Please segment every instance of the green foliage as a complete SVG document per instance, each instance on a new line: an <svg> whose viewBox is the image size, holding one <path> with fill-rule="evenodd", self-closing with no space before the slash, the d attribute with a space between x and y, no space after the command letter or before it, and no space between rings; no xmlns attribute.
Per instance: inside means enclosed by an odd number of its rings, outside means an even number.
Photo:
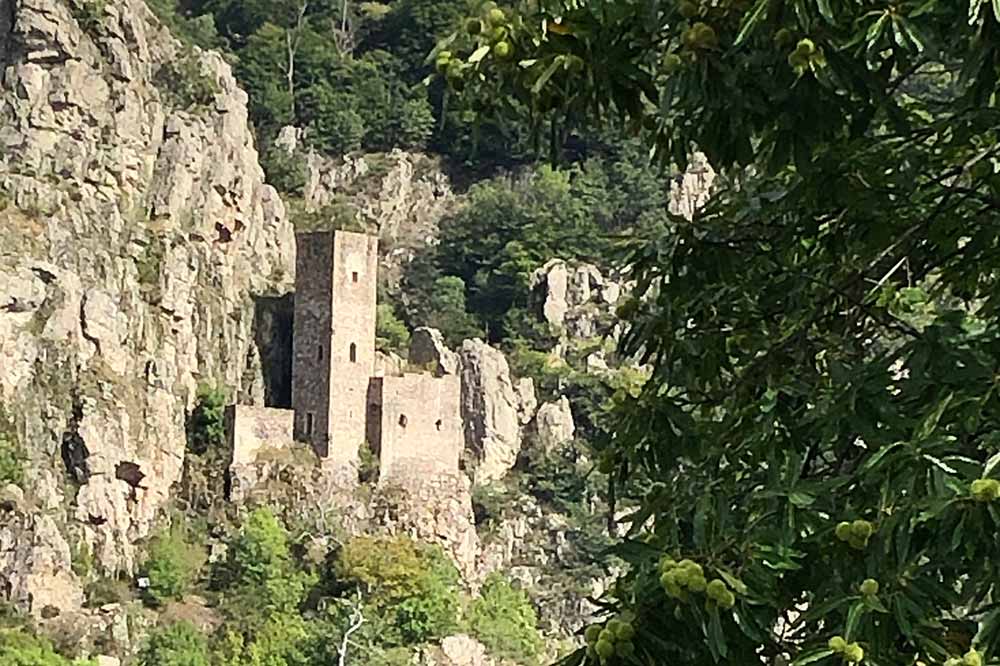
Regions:
<svg viewBox="0 0 1000 666"><path fill-rule="evenodd" d="M366 442L359 447L359 479L365 483L370 483L375 481L378 477L380 465L380 460L373 450L370 444Z"/></svg>
<svg viewBox="0 0 1000 666"><path fill-rule="evenodd" d="M225 589L232 598L231 612L237 615L244 614L243 620L264 616L269 618L296 612L311 582L310 577L297 570L292 557L288 532L272 511L266 508L260 508L251 512L238 535L230 545L224 570L222 574Z"/></svg>
<svg viewBox="0 0 1000 666"><path fill-rule="evenodd" d="M384 628L383 643L401 645L417 643L445 636L457 626L459 606L458 590L459 580L457 571L439 547L418 543L404 536L390 537L354 537L344 545L336 560L335 571L338 580L362 590L371 609L371 614L380 618L380 623Z"/></svg>
<svg viewBox="0 0 1000 666"><path fill-rule="evenodd" d="M225 443L225 417L226 393L221 387L203 384L198 387L196 398L196 405L189 418L188 425L188 448L194 453L200 455L212 450L220 450Z"/></svg>
<svg viewBox="0 0 1000 666"><path fill-rule="evenodd" d="M74 18L85 32L93 33L98 29L105 14L105 5L104 0L69 0L69 7Z"/></svg>
<svg viewBox="0 0 1000 666"><path fill-rule="evenodd" d="M23 463L25 456L15 438L8 432L0 431L0 486L7 484L14 484L19 485L23 483L24 477Z"/></svg>
<svg viewBox="0 0 1000 666"><path fill-rule="evenodd" d="M182 110L192 110L211 105L220 90L219 83L205 73L200 57L191 47L184 47L174 59L160 66L154 76L154 82L164 95L165 100L172 106Z"/></svg>
<svg viewBox="0 0 1000 666"><path fill-rule="evenodd" d="M173 36L178 38L188 46L197 46L203 49L221 48L222 42L215 25L214 16L206 14L191 18L178 6L178 0L146 0L147 5Z"/></svg>
<svg viewBox="0 0 1000 666"><path fill-rule="evenodd" d="M946 663L995 661L1000 651L1000 615L993 606L999 517L993 496L999 457L1000 404L995 389L1000 328L993 249L1000 243L995 218L999 190L996 111L999 5L980 0L903 2L891 8L832 1L627 4L543 2L508 15L515 62L469 58L483 37L457 39L446 46L462 64L453 79L472 94L521 102L520 106L584 120L627 120L659 157L686 164L691 145L703 150L723 176L710 202L690 220L672 218L632 244L627 261L638 286L620 352L650 365L651 379L617 392L614 428L604 459L618 497L636 504L619 551L631 567L606 594L608 612L623 611L635 620L634 654L640 663L753 663L785 654L790 663ZM570 662L628 663L613 641L597 641ZM876 595L858 594L866 578L879 583ZM704 577L676 578L696 565ZM658 479L643 494L636 479Z"/></svg>
<svg viewBox="0 0 1000 666"><path fill-rule="evenodd" d="M110 577L101 577L96 580L87 583L84 588L85 600L85 608L98 608L107 604L120 603L125 603L134 599L131 583L126 580Z"/></svg>
<svg viewBox="0 0 1000 666"><path fill-rule="evenodd" d="M149 586L145 591L147 602L154 606L160 606L170 600L181 600L190 590L192 585L196 580L205 560L205 554L200 546L188 542L186 533L183 529L175 527L165 534L154 538L150 544L147 559L143 567L143 572L149 579Z"/></svg>
<svg viewBox="0 0 1000 666"><path fill-rule="evenodd" d="M404 290L409 298L407 309L408 319L414 327L427 326L438 329L449 346L456 347L464 340L483 336L483 331L466 308L466 286L462 278L452 275L441 275L435 265L426 258L418 258L408 265L404 281Z"/></svg>
<svg viewBox="0 0 1000 666"><path fill-rule="evenodd" d="M396 316L393 305L383 302L378 304L376 314L376 348L383 352L390 351L398 354L405 355L409 346L410 333L405 324Z"/></svg>
<svg viewBox="0 0 1000 666"><path fill-rule="evenodd" d="M306 162L303 156L271 143L263 153L261 157L261 165L265 171L266 181L281 193L295 195L301 194L308 176Z"/></svg>
<svg viewBox="0 0 1000 666"><path fill-rule="evenodd" d="M467 622L471 633L487 647L492 656L514 661L521 664L535 664L543 646L537 627L537 617L534 609L524 592L513 587L510 582L498 574L491 574L485 582L478 598L473 601L469 608Z"/></svg>
<svg viewBox="0 0 1000 666"><path fill-rule="evenodd" d="M139 666L210 666L207 638L197 629L187 622L179 622L154 630L148 637L139 654Z"/></svg>
<svg viewBox="0 0 1000 666"><path fill-rule="evenodd" d="M35 636L22 629L0 629L0 666L97 666L94 662L87 660L71 660L62 656L55 651L49 641Z"/></svg>

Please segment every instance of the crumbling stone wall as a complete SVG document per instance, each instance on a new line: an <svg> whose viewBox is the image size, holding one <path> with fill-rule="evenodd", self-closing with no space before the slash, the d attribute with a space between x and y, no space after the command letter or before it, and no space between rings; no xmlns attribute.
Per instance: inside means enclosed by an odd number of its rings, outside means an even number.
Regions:
<svg viewBox="0 0 1000 666"><path fill-rule="evenodd" d="M239 405L228 406L225 414L230 447L232 451L232 466L250 465L256 462L259 453L265 450L274 450L287 449L294 445L293 438L293 420L294 412L290 410Z"/></svg>
<svg viewBox="0 0 1000 666"><path fill-rule="evenodd" d="M458 376L435 377L425 373L418 374L408 373L400 377L372 378L371 401L369 412L369 439L379 451L380 482L416 469L427 474L457 472L464 439L460 407L461 395L461 384Z"/></svg>

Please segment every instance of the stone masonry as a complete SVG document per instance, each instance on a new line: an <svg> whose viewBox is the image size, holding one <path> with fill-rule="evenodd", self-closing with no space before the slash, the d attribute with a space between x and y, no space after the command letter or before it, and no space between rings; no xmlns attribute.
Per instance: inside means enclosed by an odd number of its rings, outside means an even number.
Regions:
<svg viewBox="0 0 1000 666"><path fill-rule="evenodd" d="M403 471L412 473L415 469L425 473L453 473L459 469L459 459L464 440L460 409L461 387L460 378L455 375L439 377L424 373L406 373L402 376L389 376L371 379L369 406L369 439L379 444L380 474L382 478L394 477Z"/></svg>
<svg viewBox="0 0 1000 666"><path fill-rule="evenodd" d="M377 237L364 234L340 231L298 234L292 356L292 410L232 406L227 413L227 430L233 449L233 468L253 465L259 453L308 443L323 462L334 466L357 465L360 447L367 444L380 455L380 480L415 473L457 473L464 441L461 411L461 379L456 375L438 377L428 373L375 373L376 290L378 265Z"/></svg>
<svg viewBox="0 0 1000 666"><path fill-rule="evenodd" d="M310 443L320 458L343 462L356 462L358 449L365 442L368 383L374 372L376 312L377 238L364 234L339 231L298 235L293 354L292 403L295 413L294 437L298 441Z"/></svg>

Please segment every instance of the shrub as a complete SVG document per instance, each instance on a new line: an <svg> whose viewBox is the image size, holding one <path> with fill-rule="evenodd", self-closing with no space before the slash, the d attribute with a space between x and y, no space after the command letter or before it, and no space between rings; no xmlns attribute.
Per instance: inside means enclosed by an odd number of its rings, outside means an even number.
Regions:
<svg viewBox="0 0 1000 666"><path fill-rule="evenodd" d="M146 598L151 605L158 606L172 599L181 599L190 589L206 559L202 550L199 546L188 543L182 530L173 528L166 535L154 539L150 545L148 557L144 567L144 573L149 579L149 586L146 591Z"/></svg>
<svg viewBox="0 0 1000 666"><path fill-rule="evenodd" d="M522 591L513 587L507 580L498 574L492 574L487 578L479 597L469 606L468 621L469 629L490 651L493 656L511 660L524 664L535 663L542 648L542 642L537 627L537 615L526 594Z"/></svg>
<svg viewBox="0 0 1000 666"><path fill-rule="evenodd" d="M358 102L355 97L324 82L312 86L301 94L303 112L308 119L308 137L313 146L322 151L332 154L342 154L359 149L365 133L364 121L358 110Z"/></svg>
<svg viewBox="0 0 1000 666"><path fill-rule="evenodd" d="M151 633L139 655L139 666L208 666L209 662L208 644L204 636L188 622L180 622L164 627L160 627Z"/></svg>
<svg viewBox="0 0 1000 666"><path fill-rule="evenodd" d="M23 483L23 453L12 436L0 431L0 486L7 484L15 484L19 485Z"/></svg>
<svg viewBox="0 0 1000 666"><path fill-rule="evenodd" d="M104 0L70 0L70 8L73 16L84 31L90 33L94 33L98 28L105 12L105 5Z"/></svg>
<svg viewBox="0 0 1000 666"><path fill-rule="evenodd" d="M301 194L306 183L307 175L306 163L302 156L272 143L264 152L261 157L261 164L265 172L267 182L281 193L286 194Z"/></svg>
<svg viewBox="0 0 1000 666"><path fill-rule="evenodd" d="M133 599L132 589L128 581L109 577L102 577L86 585L84 591L86 600L84 605L88 608L98 608L107 604L122 603Z"/></svg>
<svg viewBox="0 0 1000 666"><path fill-rule="evenodd" d="M396 316L393 306L387 303L381 303L377 306L376 337L376 348L383 352L390 351L398 354L405 355L410 339L410 333L405 324Z"/></svg>
<svg viewBox="0 0 1000 666"><path fill-rule="evenodd" d="M226 400L226 394L223 389L205 384L199 386L197 392L196 405L189 420L188 429L189 449L196 454L204 454L210 449L221 448L225 441L225 431L224 416Z"/></svg>
<svg viewBox="0 0 1000 666"><path fill-rule="evenodd" d="M70 660L57 653L49 641L31 634L21 629L0 629L0 666L96 666L91 660Z"/></svg>
<svg viewBox="0 0 1000 666"><path fill-rule="evenodd" d="M242 620L251 622L256 618L272 617L278 614L294 613L303 600L306 591L313 581L311 577L296 569L292 559L288 531L269 508L260 508L251 512L238 535L230 544L224 570L220 580L231 596L229 610L231 615L242 615Z"/></svg>
<svg viewBox="0 0 1000 666"><path fill-rule="evenodd" d="M419 543L405 536L385 537L362 536L351 539L340 552L334 567L337 577L343 582L356 586L366 593L371 614L382 617L387 627L384 639L387 644L412 644L444 636L456 627L459 607L459 574L439 546Z"/></svg>
<svg viewBox="0 0 1000 666"><path fill-rule="evenodd" d="M199 55L190 47L186 45L175 58L158 69L154 77L154 82L164 95L167 102L174 107L187 110L211 105L220 90L219 83L204 73Z"/></svg>

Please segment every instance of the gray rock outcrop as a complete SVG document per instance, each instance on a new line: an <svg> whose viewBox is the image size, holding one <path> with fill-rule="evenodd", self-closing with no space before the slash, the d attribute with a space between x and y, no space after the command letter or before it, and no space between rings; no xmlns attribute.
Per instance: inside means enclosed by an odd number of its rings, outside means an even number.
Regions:
<svg viewBox="0 0 1000 666"><path fill-rule="evenodd" d="M0 319L0 402L14 418L18 438L28 455L25 487L44 515L0 528L0 590L6 585L15 601L37 613L47 604L74 605L81 599L63 534L77 531L93 550L95 561L108 572L134 570L136 541L146 535L180 475L185 449L185 419L200 381L219 382L250 398L263 395L260 362L253 335L254 296L290 290L294 263L293 233L279 196L265 183L247 120L247 99L221 56L184 48L163 28L141 0L112 0L88 5L99 10L94 20L78 21L83 0L0 0ZM191 99L185 83L203 90ZM65 486L68 471L76 488Z"/></svg>
<svg viewBox="0 0 1000 666"><path fill-rule="evenodd" d="M538 410L535 419L532 438L533 444L544 450L548 451L573 440L575 432L575 424L569 401L565 396L561 396L557 401L543 404Z"/></svg>
<svg viewBox="0 0 1000 666"><path fill-rule="evenodd" d="M478 339L464 341L460 352L462 384L462 415L465 431L467 469L472 469L475 483L484 483L502 478L514 465L521 448L520 407L523 402L513 384L508 364L503 353Z"/></svg>
<svg viewBox="0 0 1000 666"><path fill-rule="evenodd" d="M448 348L440 331L426 326L415 329L411 336L408 357L409 363L424 368L438 376L459 374L459 356Z"/></svg>
<svg viewBox="0 0 1000 666"><path fill-rule="evenodd" d="M607 333L610 327L611 311L623 293L623 285L614 279L604 276L595 266L583 263L572 267L560 259L552 259L533 272L531 280L531 290L541 318L548 323L553 331L568 339L590 338Z"/></svg>

